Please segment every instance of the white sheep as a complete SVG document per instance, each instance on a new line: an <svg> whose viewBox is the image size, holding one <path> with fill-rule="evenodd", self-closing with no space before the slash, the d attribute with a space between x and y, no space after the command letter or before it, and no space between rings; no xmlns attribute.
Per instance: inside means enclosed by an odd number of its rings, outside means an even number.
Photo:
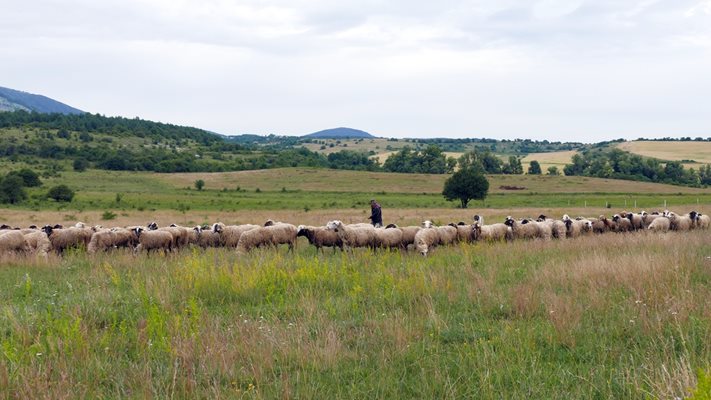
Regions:
<svg viewBox="0 0 711 400"><path fill-rule="evenodd" d="M374 241L374 247L378 248L399 249L404 250L405 248L402 241L403 235L403 231L396 227L392 227L390 228L378 228L374 229L375 240Z"/></svg>
<svg viewBox="0 0 711 400"><path fill-rule="evenodd" d="M510 227L503 223L497 223L489 225L484 225L484 217L475 214L473 229L473 240L478 241L485 241L492 242L496 241L513 240L513 233L511 227Z"/></svg>
<svg viewBox="0 0 711 400"><path fill-rule="evenodd" d="M226 225L219 222L214 224L213 223L212 231L220 235L220 245L226 247L236 247L242 234L249 230L255 229L261 226L252 224L234 225Z"/></svg>
<svg viewBox="0 0 711 400"><path fill-rule="evenodd" d="M512 228L512 236L516 239L531 239L540 238L546 240L550 240L550 231L547 226L536 221L532 221L525 219L518 221L509 216L505 220L504 224Z"/></svg>
<svg viewBox="0 0 711 400"><path fill-rule="evenodd" d="M648 227L647 229L652 231L661 232L665 232L669 230L671 225L670 219L664 216L661 216L654 219Z"/></svg>
<svg viewBox="0 0 711 400"><path fill-rule="evenodd" d="M667 214L670 221L670 230L679 231L687 231L693 228L695 221L688 215L679 216L675 213L671 212Z"/></svg>
<svg viewBox="0 0 711 400"><path fill-rule="evenodd" d="M28 245L31 252L39 256L46 258L48 253L51 249L51 243L47 235L44 231L33 229L32 232L27 233L23 234L24 238Z"/></svg>
<svg viewBox="0 0 711 400"><path fill-rule="evenodd" d="M593 226L592 222L584 218L581 218L573 220L566 214L562 219L566 226L566 236L569 238L575 238L592 232Z"/></svg>
<svg viewBox="0 0 711 400"><path fill-rule="evenodd" d="M169 252L173 249L174 238L170 232L159 230L147 230L141 227L136 227L133 232L137 239L138 243L135 249L136 254L137 253L145 249L149 254L152 250L162 250L165 252Z"/></svg>
<svg viewBox="0 0 711 400"><path fill-rule="evenodd" d="M48 225L43 228L43 230L47 235L52 245L53 250L61 254L65 250L68 248L85 248L90 241L94 231L92 228L83 228L73 227L56 229L53 227Z"/></svg>
<svg viewBox="0 0 711 400"><path fill-rule="evenodd" d="M343 224L340 220L335 220L327 222L326 228L330 230L335 231L341 239L346 249L349 249L357 247L373 247L375 243L375 236L374 227L371 225L370 227L360 226L355 227Z"/></svg>
<svg viewBox="0 0 711 400"><path fill-rule="evenodd" d="M612 220L615 224L615 228L616 232L628 232L633 230L632 222L627 218L624 217L619 214L615 214L614 216L613 214Z"/></svg>
<svg viewBox="0 0 711 400"><path fill-rule="evenodd" d="M423 228L418 231L415 236L415 245L418 252L425 256L430 252L432 248L438 246L440 243L440 236L438 231L431 221L428 220L423 222Z"/></svg>
<svg viewBox="0 0 711 400"><path fill-rule="evenodd" d="M558 239L565 239L567 236L567 229L565 224L563 221L550 218L542 214L541 214L537 220L537 222L542 223L546 227L547 231L550 231L550 237Z"/></svg>
<svg viewBox="0 0 711 400"><path fill-rule="evenodd" d="M4 231L0 231L0 254L11 253L27 253L31 250L24 236L19 230L6 230Z"/></svg>
<svg viewBox="0 0 711 400"><path fill-rule="evenodd" d="M138 240L134 232L126 228L112 228L98 231L92 237L87 247L87 252L92 254L98 251L106 251L118 248L125 248L129 247L133 248L137 244Z"/></svg>
<svg viewBox="0 0 711 400"><path fill-rule="evenodd" d="M703 215L695 211L688 213L693 222L693 229L708 229L711 224L711 218L707 215Z"/></svg>

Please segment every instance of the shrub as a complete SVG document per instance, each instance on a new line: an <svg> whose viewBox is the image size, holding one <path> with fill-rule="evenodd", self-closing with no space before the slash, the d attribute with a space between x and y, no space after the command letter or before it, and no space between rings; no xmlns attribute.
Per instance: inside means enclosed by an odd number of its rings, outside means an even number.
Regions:
<svg viewBox="0 0 711 400"><path fill-rule="evenodd" d="M58 202L71 202L74 196L74 191L65 185L58 185L50 188L47 194L47 197L53 199Z"/></svg>
<svg viewBox="0 0 711 400"><path fill-rule="evenodd" d="M87 160L83 159L80 158L73 161L73 167L74 171L81 172L85 172L88 167L89 164Z"/></svg>
<svg viewBox="0 0 711 400"><path fill-rule="evenodd" d="M111 211L107 210L108 211L104 211L102 215L102 220L111 220L115 219L117 215Z"/></svg>

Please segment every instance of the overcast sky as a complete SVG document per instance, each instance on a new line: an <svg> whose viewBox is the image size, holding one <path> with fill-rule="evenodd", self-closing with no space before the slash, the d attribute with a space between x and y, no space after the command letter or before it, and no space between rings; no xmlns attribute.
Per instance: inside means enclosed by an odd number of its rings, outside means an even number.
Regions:
<svg viewBox="0 0 711 400"><path fill-rule="evenodd" d="M189 125L225 134L249 133L298 135L344 125L388 137L487 137L584 141L661 136L711 136L711 0L538 0L435 1L425 0L204 0L198 1L176 0L3 0L0 9L0 86L46 95L86 111Z"/></svg>

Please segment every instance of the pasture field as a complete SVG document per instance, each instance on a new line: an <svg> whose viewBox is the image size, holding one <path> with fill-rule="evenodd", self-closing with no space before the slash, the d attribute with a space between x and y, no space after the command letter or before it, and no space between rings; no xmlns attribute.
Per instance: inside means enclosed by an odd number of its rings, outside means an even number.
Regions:
<svg viewBox="0 0 711 400"><path fill-rule="evenodd" d="M693 160L693 162L684 162L685 167L694 167L698 169L698 164L711 164L711 142L705 142L687 141L683 142L677 141L632 141L620 143L618 147L626 151L648 157L656 158L661 160L680 161L688 161Z"/></svg>
<svg viewBox="0 0 711 400"><path fill-rule="evenodd" d="M318 253L302 241L293 254L283 249L263 249L241 256L227 249L185 250L168 255L134 256L127 252L89 256L80 251L46 261L6 258L0 267L0 398L115 398L138 397L179 398L540 398L554 399L588 398L680 398L711 382L711 244L708 231L658 234L613 234L562 241L540 241L467 245L438 248L427 259L413 253L356 251Z"/></svg>

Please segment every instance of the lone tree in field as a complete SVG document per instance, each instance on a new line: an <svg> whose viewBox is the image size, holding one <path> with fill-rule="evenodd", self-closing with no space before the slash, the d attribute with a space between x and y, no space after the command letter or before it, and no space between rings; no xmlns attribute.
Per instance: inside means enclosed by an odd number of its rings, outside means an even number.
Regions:
<svg viewBox="0 0 711 400"><path fill-rule="evenodd" d="M204 187L205 183L202 179L199 179L194 182L195 189L196 188L198 191L202 191L203 187Z"/></svg>
<svg viewBox="0 0 711 400"><path fill-rule="evenodd" d="M535 175L540 175L542 174L542 170L540 165L538 161L534 160L532 160L528 169L528 174Z"/></svg>
<svg viewBox="0 0 711 400"><path fill-rule="evenodd" d="M470 167L461 169L453 174L451 177L446 180L442 194L449 201L460 200L461 204L461 208L466 208L470 200L475 199L484 199L488 193L489 183L484 175L482 169L478 164Z"/></svg>

